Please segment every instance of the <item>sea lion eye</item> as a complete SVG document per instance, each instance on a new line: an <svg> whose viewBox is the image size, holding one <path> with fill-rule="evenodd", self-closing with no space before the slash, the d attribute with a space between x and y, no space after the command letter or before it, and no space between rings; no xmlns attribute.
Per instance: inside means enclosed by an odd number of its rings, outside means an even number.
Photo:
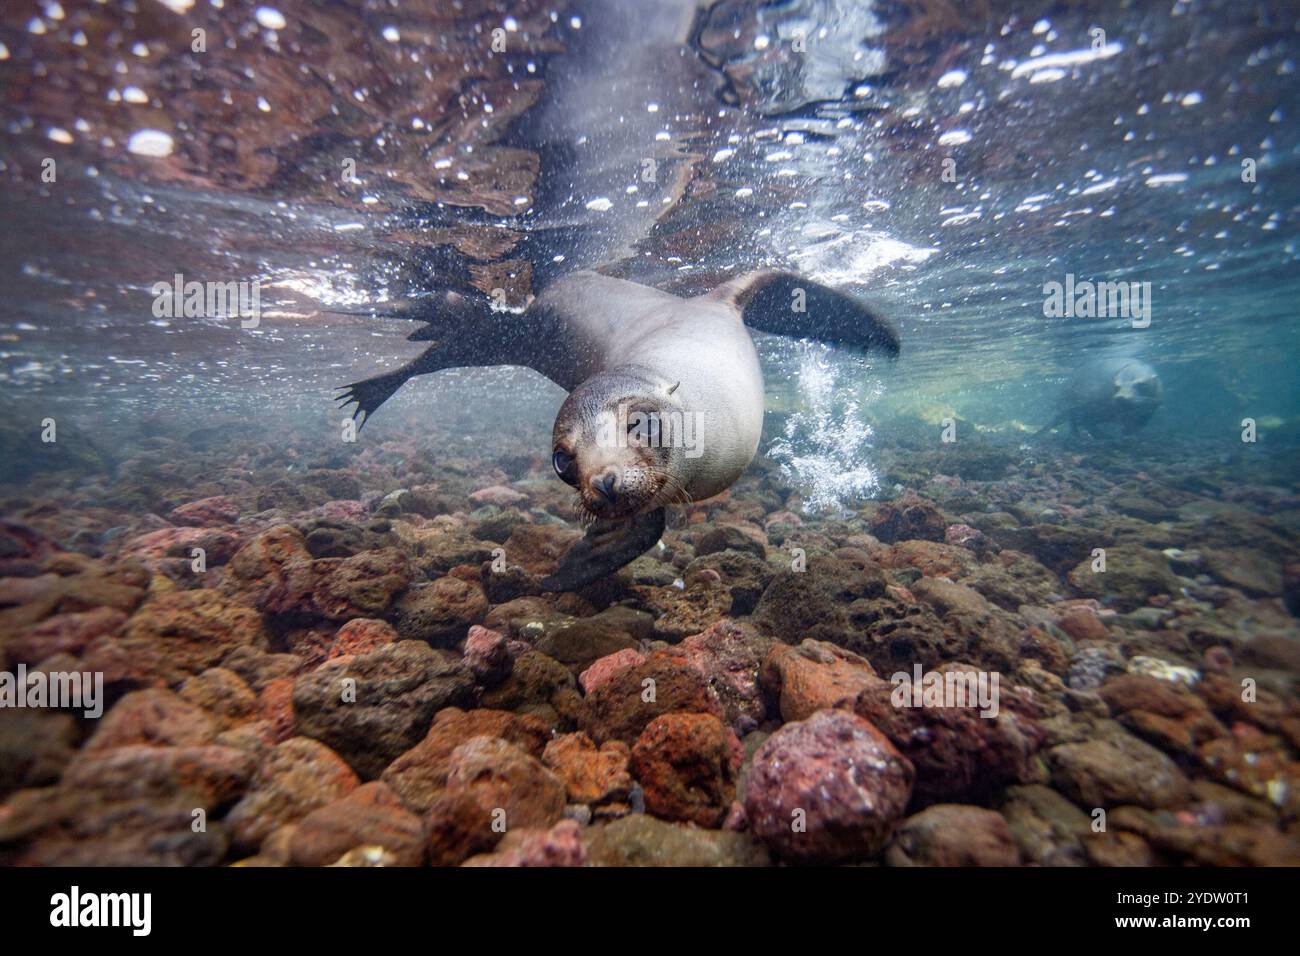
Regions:
<svg viewBox="0 0 1300 956"><path fill-rule="evenodd" d="M562 480L571 485L576 486L577 482L576 478L571 473L574 460L573 456L561 450L556 450L553 455L552 463L555 471Z"/></svg>

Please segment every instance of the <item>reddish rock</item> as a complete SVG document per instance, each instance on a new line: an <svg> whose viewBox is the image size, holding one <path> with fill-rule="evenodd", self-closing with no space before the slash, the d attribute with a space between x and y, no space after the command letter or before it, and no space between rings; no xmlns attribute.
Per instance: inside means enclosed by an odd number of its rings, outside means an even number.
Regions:
<svg viewBox="0 0 1300 956"><path fill-rule="evenodd" d="M528 500L528 496L505 486L497 485L475 491L469 495L470 500L476 504L481 505L490 504L498 507L507 508L519 504Z"/></svg>
<svg viewBox="0 0 1300 956"><path fill-rule="evenodd" d="M232 809L224 821L237 848L254 852L269 834L282 825L299 821L313 811L335 801L354 790L360 783L356 775L340 757L327 747L313 740L297 737L278 744L258 770L249 791Z"/></svg>
<svg viewBox="0 0 1300 956"><path fill-rule="evenodd" d="M467 712L453 707L440 710L424 739L393 761L383 773L382 779L414 811L424 813L431 807L441 790L445 788L452 754L455 748L478 736L496 737L509 741L533 757L541 757L550 735L548 727L535 717L490 709L478 709Z"/></svg>
<svg viewBox="0 0 1300 956"><path fill-rule="evenodd" d="M233 529L200 527L167 527L140 535L127 542L122 549L122 555L137 560L152 571L170 572L178 581L198 576L193 564L196 557L196 548L202 551L203 567L210 568L226 564L241 546L241 537Z"/></svg>
<svg viewBox="0 0 1300 956"><path fill-rule="evenodd" d="M804 721L786 724L759 747L747 779L744 806L753 832L781 857L799 863L831 863L872 858L882 848L894 821L903 813L911 795L913 767L874 726L848 711L821 711Z"/></svg>
<svg viewBox="0 0 1300 956"><path fill-rule="evenodd" d="M227 746L156 746L133 744L106 750L83 750L66 768L62 778L62 786L91 790L120 799L148 797L173 797L179 792L195 795L202 802L197 805L209 810L229 803L243 794L251 781L256 765L251 753Z"/></svg>
<svg viewBox="0 0 1300 956"><path fill-rule="evenodd" d="M84 746L84 751L95 752L128 745L145 744L160 746L197 746L210 743L221 729L217 721L198 707L165 689L147 689L126 694L101 719L96 730Z"/></svg>
<svg viewBox="0 0 1300 956"><path fill-rule="evenodd" d="M591 694L596 688L605 683L619 672L643 664L647 659L645 654L633 649L624 649L598 659L579 675L579 681L585 694Z"/></svg>
<svg viewBox="0 0 1300 956"><path fill-rule="evenodd" d="M1047 757L1054 785L1078 805L1085 808L1111 808L1127 804L1155 808L1177 807L1185 803L1189 795L1189 781L1169 757L1139 739L1120 730L1106 737L1059 745L1048 751Z"/></svg>
<svg viewBox="0 0 1300 956"><path fill-rule="evenodd" d="M267 724L271 738L277 743L287 740L294 735L295 719L293 705L294 679L285 677L270 680L263 687L257 701L259 719Z"/></svg>
<svg viewBox="0 0 1300 956"><path fill-rule="evenodd" d="M656 717L669 712L708 713L722 719L725 712L701 673L683 661L658 651L643 664L620 671L594 689L583 701L579 720L580 728L599 744L614 738L633 745L646 726Z"/></svg>
<svg viewBox="0 0 1300 956"><path fill-rule="evenodd" d="M1066 608L1057 618L1057 625L1076 641L1105 641L1109 639L1109 631L1097 614L1095 608L1085 604L1076 604Z"/></svg>
<svg viewBox="0 0 1300 956"><path fill-rule="evenodd" d="M425 850L423 828L420 818L406 809L398 797L381 781L361 785L345 796L307 814L295 827L289 840L289 855L291 864L302 866L323 866L332 864L356 847L379 847L392 856L392 866L418 866L423 863Z"/></svg>
<svg viewBox="0 0 1300 956"><path fill-rule="evenodd" d="M505 636L500 633L475 624L470 629L463 648L464 662L480 685L486 687L493 687L501 683L510 673L513 662Z"/></svg>
<svg viewBox="0 0 1300 956"><path fill-rule="evenodd" d="M120 610L107 607L100 607L87 611L56 615L30 627L11 639L0 644L11 666L20 663L34 665L57 654L80 656L84 649L97 638L116 635L127 620L127 614Z"/></svg>
<svg viewBox="0 0 1300 956"><path fill-rule="evenodd" d="M491 851L505 833L517 828L549 827L561 818L565 804L565 784L532 756L499 738L475 737L453 750L449 764L446 789L435 801L427 817L430 862L435 865L457 865L474 854Z"/></svg>
<svg viewBox="0 0 1300 956"><path fill-rule="evenodd" d="M912 705L911 684L895 685L882 681L863 690L853 705L854 711L880 729L916 768L914 796L917 805L990 799L1009 784L1034 780L1037 770L1035 756L1045 736L1030 691L999 683L997 716L983 717L978 702L964 707ZM954 665L939 672L977 675L972 669ZM896 706L895 696L909 706Z"/></svg>
<svg viewBox="0 0 1300 956"><path fill-rule="evenodd" d="M142 686L176 686L187 678L219 665L235 650L242 647L265 648L269 640L260 615L250 608L233 602L211 589L164 592L149 599L130 619L120 637L99 637L86 650L83 659L88 669L104 671L106 682Z"/></svg>
<svg viewBox="0 0 1300 956"><path fill-rule="evenodd" d="M1102 686L1097 692L1123 724L1139 736L1169 752L1193 755L1202 743L1227 736L1228 731L1213 715L1204 701L1194 693L1180 686L1147 675L1134 673L1119 675Z"/></svg>
<svg viewBox="0 0 1300 956"><path fill-rule="evenodd" d="M884 858L889 866L1002 867L1020 865L1020 855L1006 820L999 813L974 806L939 803L903 821L895 830Z"/></svg>
<svg viewBox="0 0 1300 956"><path fill-rule="evenodd" d="M243 597L260 610L269 614L312 613L312 590L315 583L312 567L312 557L303 535L291 525L277 525L263 532L244 545L228 562L226 579L221 584L222 592Z"/></svg>
<svg viewBox="0 0 1300 956"><path fill-rule="evenodd" d="M168 517L174 524L197 527L211 527L226 524L233 524L239 519L240 507L227 496L213 496L181 505L172 510Z"/></svg>
<svg viewBox="0 0 1300 956"><path fill-rule="evenodd" d="M750 627L725 618L701 633L688 637L673 649L672 654L684 660L703 676L717 695L724 708L726 722L733 725L746 718L757 723L765 718L766 710L759 684L760 665L766 650L773 642L759 635Z"/></svg>
<svg viewBox="0 0 1300 956"><path fill-rule="evenodd" d="M720 827L735 795L735 782L741 759L741 748L736 735L712 714L670 713L656 718L644 729L632 751L631 770L643 787L647 811L662 819L691 823L710 828Z"/></svg>
<svg viewBox="0 0 1300 956"><path fill-rule="evenodd" d="M577 530L553 523L543 524L521 524L513 528L504 546L507 560L511 566L519 566L532 574L548 574L554 571L563 555L573 543L583 537Z"/></svg>
<svg viewBox="0 0 1300 956"><path fill-rule="evenodd" d="M628 769L630 750L627 744L617 740L609 741L598 749L587 735L579 732L560 736L548 742L542 755L543 762L563 780L571 803L595 806L613 803L626 804L633 782Z"/></svg>
<svg viewBox="0 0 1300 956"><path fill-rule="evenodd" d="M882 683L869 663L864 658L831 644L806 639L797 647L780 644L774 646L763 663L760 681L766 693L777 702L782 719L787 722L805 720L818 710L837 708L846 703L851 704L862 690Z"/></svg>
<svg viewBox="0 0 1300 956"><path fill-rule="evenodd" d="M462 865L478 867L578 867L586 863L586 851L581 839L581 828L575 820L562 820L548 830L539 828L514 830L507 833L493 853L471 857Z"/></svg>
<svg viewBox="0 0 1300 956"><path fill-rule="evenodd" d="M396 630L387 622L379 619L357 618L347 622L338 629L327 651L326 660L332 660L344 656L364 654L382 647L395 643L400 639Z"/></svg>

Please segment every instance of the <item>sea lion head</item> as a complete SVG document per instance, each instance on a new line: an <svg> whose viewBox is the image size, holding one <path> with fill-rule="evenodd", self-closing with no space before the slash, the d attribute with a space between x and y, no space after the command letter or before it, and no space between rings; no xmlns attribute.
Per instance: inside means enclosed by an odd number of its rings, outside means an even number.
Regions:
<svg viewBox="0 0 1300 956"><path fill-rule="evenodd" d="M626 518L687 497L677 476L684 451L681 428L684 416L677 390L679 383L665 381L647 370L622 367L600 372L574 389L561 407L553 428L553 466L560 478L577 489L580 513L587 519Z"/></svg>
<svg viewBox="0 0 1300 956"><path fill-rule="evenodd" d="M1152 367L1143 362L1134 360L1126 364L1115 374L1113 399L1119 408L1122 425L1131 430L1142 427L1152 418L1162 401L1163 389L1158 375Z"/></svg>

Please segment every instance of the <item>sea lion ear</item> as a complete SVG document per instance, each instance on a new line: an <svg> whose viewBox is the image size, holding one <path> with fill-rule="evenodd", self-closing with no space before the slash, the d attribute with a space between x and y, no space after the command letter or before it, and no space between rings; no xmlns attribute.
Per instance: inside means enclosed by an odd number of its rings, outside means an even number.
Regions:
<svg viewBox="0 0 1300 956"><path fill-rule="evenodd" d="M672 395L680 385L680 380L670 386L667 390L667 394Z"/></svg>
<svg viewBox="0 0 1300 956"><path fill-rule="evenodd" d="M703 297L729 305L747 326L768 333L796 338L809 338L834 346L862 350L880 350L893 357L900 352L899 336L894 327L875 310L859 300L815 281L784 271L764 270L746 274L723 284Z"/></svg>

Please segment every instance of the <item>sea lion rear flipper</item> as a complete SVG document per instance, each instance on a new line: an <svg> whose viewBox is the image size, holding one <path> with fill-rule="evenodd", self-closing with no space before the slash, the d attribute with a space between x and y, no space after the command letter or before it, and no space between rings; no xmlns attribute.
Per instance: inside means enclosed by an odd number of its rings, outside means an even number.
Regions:
<svg viewBox="0 0 1300 956"><path fill-rule="evenodd" d="M556 571L541 581L543 591L568 591L580 588L618 570L653 547L662 536L666 523L665 509L659 509L637 515L629 521L597 521L588 531L585 537L578 541L565 553Z"/></svg>
<svg viewBox="0 0 1300 956"><path fill-rule="evenodd" d="M751 328L768 333L798 338L809 338L834 346L863 350L880 350L893 357L899 355L900 345L897 331L881 315L858 299L806 278L788 272L765 270L744 275L725 283L706 296L729 303L739 312L744 323Z"/></svg>

